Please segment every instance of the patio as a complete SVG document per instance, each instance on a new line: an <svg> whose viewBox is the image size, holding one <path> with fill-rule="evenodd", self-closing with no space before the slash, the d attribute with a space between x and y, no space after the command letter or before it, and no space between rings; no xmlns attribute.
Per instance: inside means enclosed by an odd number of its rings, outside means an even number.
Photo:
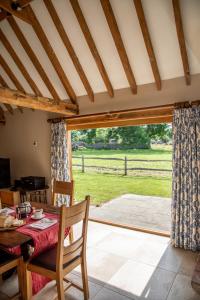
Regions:
<svg viewBox="0 0 200 300"><path fill-rule="evenodd" d="M90 299L95 300L126 300L130 299L167 300L198 300L199 296L191 287L191 277L198 254L190 251L186 251L179 249L175 249L170 246L169 238L157 236L101 224L89 222L88 248L87 255L90 292ZM33 297L34 300L47 299L53 299L56 295L55 282L50 282L40 293ZM16 291L17 287L17 280L12 276L2 287L1 292L10 295ZM66 293L65 299L72 300L79 300L83 299L82 293L72 288ZM80 282L80 277L79 268L70 275L78 282ZM0 294L0 299L3 300L7 299L6 295Z"/></svg>
<svg viewBox="0 0 200 300"><path fill-rule="evenodd" d="M106 203L100 207L93 207L90 211L90 217L101 220L132 226L141 227L146 229L163 231L170 232L171 222L170 218L171 204L171 199L158 197L137 195L131 194L125 194Z"/></svg>

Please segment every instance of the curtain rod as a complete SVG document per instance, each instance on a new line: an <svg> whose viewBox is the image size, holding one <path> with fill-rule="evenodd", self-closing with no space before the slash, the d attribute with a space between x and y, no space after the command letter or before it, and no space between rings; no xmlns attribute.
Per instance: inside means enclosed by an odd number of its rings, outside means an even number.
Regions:
<svg viewBox="0 0 200 300"><path fill-rule="evenodd" d="M132 109L117 111L113 111L100 113L83 115L78 116L53 118L47 120L48 123L58 123L65 120L74 118L78 118L83 117L81 118L87 117L104 115L111 114L109 115L116 114L132 112L157 109L165 109L184 108L188 108L195 105L200 105L200 100L195 100L197 101L193 101L190 103L189 101L181 102L159 106L145 107L140 108Z"/></svg>

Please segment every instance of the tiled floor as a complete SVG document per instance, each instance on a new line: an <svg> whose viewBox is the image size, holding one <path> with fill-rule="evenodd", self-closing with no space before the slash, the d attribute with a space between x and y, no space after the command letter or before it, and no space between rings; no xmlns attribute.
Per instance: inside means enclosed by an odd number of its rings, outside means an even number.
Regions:
<svg viewBox="0 0 200 300"><path fill-rule="evenodd" d="M137 299L146 300L200 300L200 296L191 287L191 277L197 256L197 253L171 248L168 238L128 230L96 223L90 222L89 225L87 258L90 292L90 299L95 300L124 300ZM55 282L50 282L40 293L33 297L33 300L45 300L54 299L56 295ZM16 290L16 280L10 278L2 288L2 292L10 294ZM84 300L81 292L72 288L66 294L66 300ZM77 282L81 282L79 268L69 275ZM3 296L0 295L0 299L4 300Z"/></svg>

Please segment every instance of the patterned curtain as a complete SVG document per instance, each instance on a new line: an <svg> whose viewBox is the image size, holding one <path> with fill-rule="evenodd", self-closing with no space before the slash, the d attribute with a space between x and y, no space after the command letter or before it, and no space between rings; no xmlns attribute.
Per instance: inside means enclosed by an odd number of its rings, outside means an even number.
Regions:
<svg viewBox="0 0 200 300"><path fill-rule="evenodd" d="M195 106L195 107L175 109L173 120L173 182L172 217L172 244L176 247L193 250L193 251L200 250L200 106Z"/></svg>
<svg viewBox="0 0 200 300"><path fill-rule="evenodd" d="M66 122L63 121L59 123L52 123L51 126L51 174L52 182L53 184L53 179L59 180L62 181L69 181L69 173L68 162L67 141L67 133ZM57 195L57 205L60 206L63 204L69 205L69 197L64 195Z"/></svg>

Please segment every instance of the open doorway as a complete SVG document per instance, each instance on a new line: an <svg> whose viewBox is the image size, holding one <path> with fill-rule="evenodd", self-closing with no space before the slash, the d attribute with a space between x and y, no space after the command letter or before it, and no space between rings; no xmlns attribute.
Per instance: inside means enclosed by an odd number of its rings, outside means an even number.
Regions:
<svg viewBox="0 0 200 300"><path fill-rule="evenodd" d="M171 141L172 133L171 124L162 123L154 125L137 126L102 128L72 131L72 148L73 176L76 183L75 192L75 196L77 200L83 198L85 194L90 194L92 199L90 214L90 218L105 222L117 224L134 228L140 228L149 231L162 232L166 233L170 231L170 217L171 197L172 175L172 145Z"/></svg>

